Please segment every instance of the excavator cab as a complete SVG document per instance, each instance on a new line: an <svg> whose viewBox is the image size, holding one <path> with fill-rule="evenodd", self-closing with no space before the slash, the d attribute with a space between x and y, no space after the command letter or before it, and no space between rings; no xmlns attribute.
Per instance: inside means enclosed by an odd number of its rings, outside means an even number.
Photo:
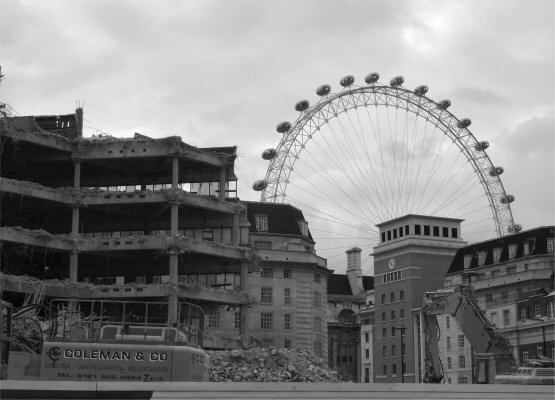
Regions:
<svg viewBox="0 0 555 400"><path fill-rule="evenodd" d="M515 366L514 358L510 354L488 353L479 354L479 353L475 355L475 361L476 383L481 384L487 384L494 383L494 378L498 375L511 373Z"/></svg>

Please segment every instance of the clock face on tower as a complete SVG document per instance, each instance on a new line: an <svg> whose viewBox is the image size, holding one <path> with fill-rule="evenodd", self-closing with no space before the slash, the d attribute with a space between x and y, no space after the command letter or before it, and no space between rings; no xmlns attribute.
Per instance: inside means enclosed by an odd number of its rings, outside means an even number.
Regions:
<svg viewBox="0 0 555 400"><path fill-rule="evenodd" d="M390 258L388 263L388 267L390 270L394 269L395 265L395 260L394 258Z"/></svg>

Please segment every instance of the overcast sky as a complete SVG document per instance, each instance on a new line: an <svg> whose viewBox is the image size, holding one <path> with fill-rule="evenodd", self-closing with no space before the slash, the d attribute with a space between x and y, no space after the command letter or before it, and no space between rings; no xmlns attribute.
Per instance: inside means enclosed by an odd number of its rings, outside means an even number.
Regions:
<svg viewBox="0 0 555 400"><path fill-rule="evenodd" d="M368 72L379 72L386 84L392 76L403 75L407 89L427 83L430 99L451 99L453 115L472 118L471 132L480 140L490 141L489 157L506 170L502 178L506 191L517 196L513 209L515 221L527 229L554 223L554 1L550 0L377 1L365 0L298 0L104 1L62 1L0 0L0 61L5 78L1 86L0 101L6 102L21 115L67 114L74 111L77 101L84 105L86 137L101 132L127 138L138 132L152 137L181 136L183 141L199 147L238 145L239 198L258 201L260 195L250 189L252 182L265 176L267 164L259 155L266 147L276 147L281 137L274 128L282 120L294 121L298 114L292 107L299 99L318 100L314 89L326 82L338 89L340 77L352 73L360 83Z"/></svg>

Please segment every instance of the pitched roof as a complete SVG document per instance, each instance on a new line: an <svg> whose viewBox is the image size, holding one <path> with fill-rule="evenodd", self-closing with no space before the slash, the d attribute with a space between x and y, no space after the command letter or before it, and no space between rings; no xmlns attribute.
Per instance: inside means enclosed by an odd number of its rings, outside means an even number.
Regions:
<svg viewBox="0 0 555 400"><path fill-rule="evenodd" d="M350 284L348 278L347 274L333 274L328 276L327 289L327 294L338 295L353 295ZM365 290L372 290L374 287L374 276L363 276L363 286Z"/></svg>
<svg viewBox="0 0 555 400"><path fill-rule="evenodd" d="M288 204L263 202L258 202L244 201L247 207L247 217L250 224L250 232L257 233L255 221L255 216L260 214L268 216L268 231L264 233L278 234L302 235L298 221L306 221L301 210ZM313 240L309 229L308 234L308 239Z"/></svg>
<svg viewBox="0 0 555 400"><path fill-rule="evenodd" d="M447 274L452 274L459 273L464 270L464 255L472 255L471 262L469 268L473 269L478 267L478 253L482 252L486 252L486 257L483 266L493 265L493 248L501 248L501 253L499 262L503 262L509 260L509 245L517 245L515 259L523 257L523 242L529 242L529 255L547 254L547 238L554 238L555 226L543 226L514 234L501 237L469 245L459 249L452 261Z"/></svg>

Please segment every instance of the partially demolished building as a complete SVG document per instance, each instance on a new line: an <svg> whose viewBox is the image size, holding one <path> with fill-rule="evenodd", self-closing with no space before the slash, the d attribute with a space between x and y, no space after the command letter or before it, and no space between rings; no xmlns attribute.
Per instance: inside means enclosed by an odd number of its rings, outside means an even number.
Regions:
<svg viewBox="0 0 555 400"><path fill-rule="evenodd" d="M34 294L49 297L169 299L169 319L176 318L172 305L183 298L201 305L229 305L244 310L253 300L246 292L248 272L258 269L257 255L249 248L249 226L245 206L236 199L236 177L234 173L236 147L196 148L185 143L178 137L154 139L138 134L134 138L120 139L105 135L84 138L82 134L83 111L77 108L75 115L1 118L1 168L0 173L1 213L0 228L1 262L0 286L4 298Z"/></svg>

